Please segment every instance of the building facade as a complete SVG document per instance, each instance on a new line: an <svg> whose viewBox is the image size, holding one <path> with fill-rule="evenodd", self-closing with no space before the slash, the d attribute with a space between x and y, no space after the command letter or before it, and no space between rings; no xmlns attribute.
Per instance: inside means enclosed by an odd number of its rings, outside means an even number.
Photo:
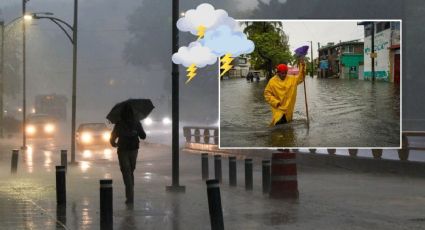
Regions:
<svg viewBox="0 0 425 230"><path fill-rule="evenodd" d="M362 69L363 63L363 42L362 42L356 40L352 41L341 42L337 44L329 43L325 46L318 49L320 59L318 68L319 70L318 76L321 77L356 78L355 79L361 78L361 72L358 70Z"/></svg>
<svg viewBox="0 0 425 230"><path fill-rule="evenodd" d="M378 80L392 82L399 84L400 80L400 21L374 21L372 22L362 22L358 24L364 26L364 79L369 81L372 77L372 60L371 56L374 56L374 63L375 79ZM374 41L374 54L372 54L372 38Z"/></svg>

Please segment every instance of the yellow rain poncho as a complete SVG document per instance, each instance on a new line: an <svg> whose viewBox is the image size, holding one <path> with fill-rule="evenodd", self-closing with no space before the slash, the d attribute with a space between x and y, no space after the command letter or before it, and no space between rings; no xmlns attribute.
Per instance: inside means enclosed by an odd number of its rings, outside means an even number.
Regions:
<svg viewBox="0 0 425 230"><path fill-rule="evenodd" d="M272 120L269 126L273 126L285 115L286 119L288 122L292 120L293 113L295 105L297 92L297 88L298 84L302 83L304 79L305 75L305 64L301 64L299 67L299 71L298 75L290 75L288 74L284 80L281 80L277 74L271 78L266 87L264 93L265 100L270 104L272 112Z"/></svg>

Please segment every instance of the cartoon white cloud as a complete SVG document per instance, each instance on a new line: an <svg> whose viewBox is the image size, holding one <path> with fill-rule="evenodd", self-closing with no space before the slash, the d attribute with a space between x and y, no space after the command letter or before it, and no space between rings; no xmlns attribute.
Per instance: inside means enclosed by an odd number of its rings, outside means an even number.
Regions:
<svg viewBox="0 0 425 230"><path fill-rule="evenodd" d="M250 40L248 40L245 34L241 32L237 31L232 31L232 29L225 25L223 25L214 30L210 30L206 32L204 38L200 41L202 45L209 48L215 55L219 57L224 55L230 53L232 57L236 57L242 54L247 54L253 52L255 47L254 43Z"/></svg>
<svg viewBox="0 0 425 230"><path fill-rule="evenodd" d="M181 18L177 21L177 27L180 31L193 33L191 34L198 35L198 30L200 26L204 27L207 30L216 28L221 25L227 25L233 29L238 29L239 25L233 18L229 17L226 11L220 9L216 10L212 5L207 3L204 3L199 5L196 9L192 9L185 12L185 16Z"/></svg>
<svg viewBox="0 0 425 230"><path fill-rule="evenodd" d="M217 56L214 55L208 47L205 47L199 42L196 41L189 44L189 47L183 46L179 48L178 52L172 55L172 59L173 63L178 64L180 64L186 67L190 67L193 63L196 67L201 68L206 66L207 65L211 65L217 62Z"/></svg>

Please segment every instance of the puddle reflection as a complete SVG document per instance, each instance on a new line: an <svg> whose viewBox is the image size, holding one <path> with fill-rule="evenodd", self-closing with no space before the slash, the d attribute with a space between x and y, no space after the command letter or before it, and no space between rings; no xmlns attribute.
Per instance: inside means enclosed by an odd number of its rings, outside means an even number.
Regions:
<svg viewBox="0 0 425 230"><path fill-rule="evenodd" d="M109 148L100 148L98 149L82 149L80 152L82 158L87 159L95 160L99 159L111 161L113 160L113 149Z"/></svg>
<svg viewBox="0 0 425 230"><path fill-rule="evenodd" d="M29 173L33 173L33 148L32 146L28 146L27 150L25 151L24 152L24 158L25 156L24 161L26 162L27 170Z"/></svg>
<svg viewBox="0 0 425 230"><path fill-rule="evenodd" d="M81 161L79 164L80 169L83 173L86 172L87 172L87 170L91 167L91 163L87 161Z"/></svg>
<svg viewBox="0 0 425 230"><path fill-rule="evenodd" d="M47 172L50 172L51 171L52 161L52 152L50 151L44 151L44 158L45 156L44 162L44 166Z"/></svg>

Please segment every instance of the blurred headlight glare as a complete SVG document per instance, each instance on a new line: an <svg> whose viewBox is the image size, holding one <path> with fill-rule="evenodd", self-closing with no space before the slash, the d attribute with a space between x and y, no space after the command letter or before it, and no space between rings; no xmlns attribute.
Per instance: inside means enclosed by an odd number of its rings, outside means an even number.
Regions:
<svg viewBox="0 0 425 230"><path fill-rule="evenodd" d="M92 140L92 134L88 132L83 132L85 133L82 133L81 137L81 141L84 143L90 143Z"/></svg>
<svg viewBox="0 0 425 230"><path fill-rule="evenodd" d="M171 121L168 117L164 117L162 121L162 122L164 125L168 125L171 124Z"/></svg>
<svg viewBox="0 0 425 230"><path fill-rule="evenodd" d="M32 135L36 133L36 129L35 126L31 125L28 125L26 128L26 133L30 135Z"/></svg>
<svg viewBox="0 0 425 230"><path fill-rule="evenodd" d="M109 141L111 135L110 132L104 132L102 136L104 141Z"/></svg>
<svg viewBox="0 0 425 230"><path fill-rule="evenodd" d="M46 124L44 127L44 131L49 134L53 133L55 129L55 126L52 124Z"/></svg>
<svg viewBox="0 0 425 230"><path fill-rule="evenodd" d="M148 119L147 117L144 121L144 124L148 126L152 124L153 122L153 120L152 119L148 117Z"/></svg>

